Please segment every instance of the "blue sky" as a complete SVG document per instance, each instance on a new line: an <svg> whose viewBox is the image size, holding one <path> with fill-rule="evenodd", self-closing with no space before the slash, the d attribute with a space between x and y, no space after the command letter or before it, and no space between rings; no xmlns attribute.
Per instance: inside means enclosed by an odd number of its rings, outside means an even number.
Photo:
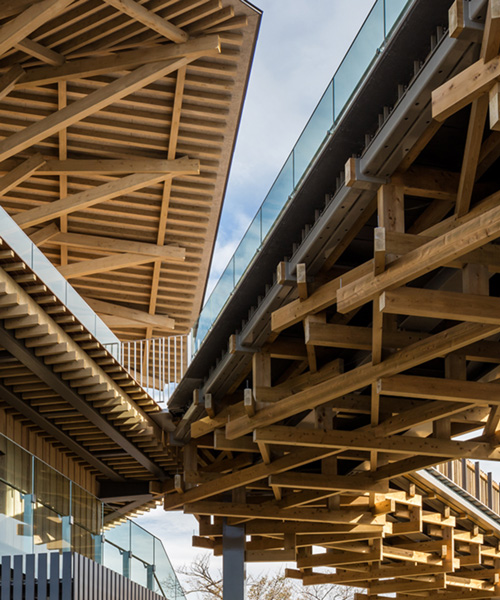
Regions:
<svg viewBox="0 0 500 600"><path fill-rule="evenodd" d="M223 270L269 189L374 2L368 0L255 0L255 4L264 11L260 33L228 186L214 258L211 279L214 284ZM193 517L178 512L166 513L160 508L139 518L137 522L161 538L175 568L188 563L202 551L191 547L191 536L196 533L197 523ZM266 569L266 565L259 565L255 568L258 572ZM214 568L220 565L219 559L213 559Z"/></svg>

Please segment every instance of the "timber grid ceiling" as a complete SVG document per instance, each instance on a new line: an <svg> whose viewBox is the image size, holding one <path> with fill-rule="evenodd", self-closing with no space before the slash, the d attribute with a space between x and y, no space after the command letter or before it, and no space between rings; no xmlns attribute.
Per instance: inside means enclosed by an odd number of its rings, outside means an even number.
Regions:
<svg viewBox="0 0 500 600"><path fill-rule="evenodd" d="M0 175L0 203L113 331L124 341L188 333L201 307L227 175L261 13L239 0L5 0L0 3Z"/></svg>
<svg viewBox="0 0 500 600"><path fill-rule="evenodd" d="M183 473L175 476L174 489L165 489L164 508L195 515L200 524L194 545L222 553L223 520L245 527L247 562L296 562L286 573L308 585L331 583L366 589L360 598L395 592L398 599L411 600L430 596L445 600L499 597L500 530L439 492L415 471L457 458L500 460L500 400L495 393L500 377L500 247L494 242L500 235L500 198L497 160L500 156L500 55L500 2L490 0L480 39L465 65L428 94L433 116L389 180L380 182L359 172L360 160L348 159L345 171L345 194L366 208L313 273L301 262L292 273L284 262L278 265L277 285L289 290L280 297L280 306L256 311L254 337L245 329L230 338L228 352L207 377L178 423L175 436L183 446ZM450 8L449 36L455 38L466 32L463 3L458 0ZM469 440L453 439L469 432Z"/></svg>

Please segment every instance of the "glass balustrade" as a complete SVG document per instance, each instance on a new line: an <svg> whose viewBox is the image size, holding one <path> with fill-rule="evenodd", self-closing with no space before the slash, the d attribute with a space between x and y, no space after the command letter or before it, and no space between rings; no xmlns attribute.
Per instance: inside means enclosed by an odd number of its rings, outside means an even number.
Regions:
<svg viewBox="0 0 500 600"><path fill-rule="evenodd" d="M193 353L197 351L242 277L261 247L276 221L288 203L291 196L300 184L311 163L321 150L331 133L335 130L351 100L372 66L382 52L395 27L413 0L377 0L309 120L287 160L211 294L206 301L198 319L191 332L192 346Z"/></svg>
<svg viewBox="0 0 500 600"><path fill-rule="evenodd" d="M185 600L184 594L161 541L131 520L123 517L118 520L110 520L113 509L105 505L97 498L1 434L0 435L0 556L23 554L72 551L81 554L162 595L169 600Z"/></svg>
<svg viewBox="0 0 500 600"><path fill-rule="evenodd" d="M59 272L57 268L47 259L43 253L19 227L4 209L0 206L0 217L2 224L0 236L37 275L58 299L73 313L95 338L103 344L109 344L112 352L119 361L119 357L115 351L120 347L118 338L114 334L96 314L76 291Z"/></svg>

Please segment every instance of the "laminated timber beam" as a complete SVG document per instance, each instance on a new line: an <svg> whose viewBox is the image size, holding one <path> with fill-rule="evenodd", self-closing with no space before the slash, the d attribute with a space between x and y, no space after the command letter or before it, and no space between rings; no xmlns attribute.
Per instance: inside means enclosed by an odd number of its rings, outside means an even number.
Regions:
<svg viewBox="0 0 500 600"><path fill-rule="evenodd" d="M163 173L200 174L200 161L186 158L182 158L170 160L134 158L125 158L123 159L77 159L45 160L37 169L37 176L70 175L121 175L139 173ZM8 173L23 163L16 159L9 159L0 164L0 171Z"/></svg>
<svg viewBox="0 0 500 600"><path fill-rule="evenodd" d="M91 452L54 424L37 410L1 383L0 385L0 398L11 406L21 414L37 425L45 432L53 437L67 448L111 480L115 483L125 480L117 473L104 462L98 458Z"/></svg>
<svg viewBox="0 0 500 600"><path fill-rule="evenodd" d="M218 36L211 44L212 48L190 54L186 57L170 60L165 60L144 65L91 93L87 96L76 101L5 139L0 142L0 162L7 159L38 142L97 112L113 103L154 82L162 77L187 65L201 56L209 54L219 53L220 49Z"/></svg>
<svg viewBox="0 0 500 600"><path fill-rule="evenodd" d="M0 56L4 55L5 53L35 30L58 14L65 8L71 4L74 0L45 0L29 7L16 17L0 27Z"/></svg>
<svg viewBox="0 0 500 600"><path fill-rule="evenodd" d="M155 31L169 40L177 43L186 42L190 36L181 29L165 19L148 10L143 6L132 0L104 0L110 5L132 18Z"/></svg>
<svg viewBox="0 0 500 600"><path fill-rule="evenodd" d="M84 260L58 267L59 272L67 279L71 279L99 273L106 272L133 266L141 265L152 262L152 257L142 254L137 254L126 253L122 254L116 255L89 260Z"/></svg>
<svg viewBox="0 0 500 600"><path fill-rule="evenodd" d="M25 73L24 69L18 65L16 65L0 77L0 101L11 93L10 92L14 89L16 83Z"/></svg>
<svg viewBox="0 0 500 600"><path fill-rule="evenodd" d="M396 290L383 292L379 298L379 308L383 313L407 315L424 317L481 323L500 324L500 298L482 295L403 287Z"/></svg>
<svg viewBox="0 0 500 600"><path fill-rule="evenodd" d="M231 421L226 427L226 435L230 440L250 432L257 428L266 426L303 411L318 406L341 396L351 393L373 383L377 378L393 375L438 357L448 354L494 334L500 332L500 326L466 323L462 323L429 337L395 353L385 360L375 365L365 364L318 384L312 386L308 389L294 394L259 411L252 418L241 417Z"/></svg>
<svg viewBox="0 0 500 600"><path fill-rule="evenodd" d="M337 307L339 312L347 312L354 309L375 298L378 294L395 287L401 286L435 269L484 245L500 236L500 207L497 206L466 220L449 231L398 259L393 263L382 273L376 276L369 274L363 276L339 289L337 293Z"/></svg>
<svg viewBox="0 0 500 600"><path fill-rule="evenodd" d="M54 67L38 67L27 70L25 75L17 82L16 87L35 87L71 80L77 78L85 78L107 73L133 69L142 65L146 65L168 61L177 61L182 58L193 60L205 55L212 55L219 52L220 40L218 35L210 35L194 39L184 44L171 44L138 50L126 51L107 57L77 59L67 62L60 66Z"/></svg>
<svg viewBox="0 0 500 600"><path fill-rule="evenodd" d="M171 176L171 174L133 174L92 188L17 214L12 219L23 229L40 224L52 219L67 215L75 211L85 209L107 200L118 197L122 195L160 182Z"/></svg>
<svg viewBox="0 0 500 600"><path fill-rule="evenodd" d="M473 440L465 441L457 441L432 438L424 438L409 436L393 436L386 438L372 435L368 430L358 431L324 431L310 430L280 426L274 426L264 429L255 429L253 438L256 443L261 442L270 444L287 445L293 444L310 448L333 449L349 448L361 450L374 450L400 454L414 454L424 456L442 456L446 458L476 458L482 460L500 460L500 450L492 444Z"/></svg>
<svg viewBox="0 0 500 600"><path fill-rule="evenodd" d="M112 252L126 252L136 254L141 254L152 258L165 260L172 259L182 261L185 256L185 249L174 245L168 245L162 246L154 244L122 239L94 235L62 232L56 227L54 234L44 240L57 245L79 248L89 248L101 251ZM30 235L33 242L38 233L38 231Z"/></svg>
<svg viewBox="0 0 500 600"><path fill-rule="evenodd" d="M143 311L115 304L84 296L84 300L99 314L120 317L131 321L135 321L143 325L149 325L160 329L173 330L175 327L175 320L165 315L158 314L153 316Z"/></svg>

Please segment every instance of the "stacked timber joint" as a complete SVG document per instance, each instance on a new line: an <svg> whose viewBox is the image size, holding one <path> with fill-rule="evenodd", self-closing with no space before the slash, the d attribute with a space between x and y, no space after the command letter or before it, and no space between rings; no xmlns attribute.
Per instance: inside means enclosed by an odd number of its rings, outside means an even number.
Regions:
<svg viewBox="0 0 500 600"><path fill-rule="evenodd" d="M450 35L462 36L457 43L446 40L457 53L448 75L429 58L423 80L440 82L440 87L426 90L404 113L404 99L394 114L402 123L409 113L417 124L403 144L389 121L380 150L393 158L405 149L395 171L363 172L363 157L348 159L336 207L350 206L350 214L322 229L321 214L310 231L336 231L328 241L311 241L311 270L307 262L280 264L274 288L229 344L229 350L194 393L193 402L178 421L175 437L183 443L184 471L164 500L165 510L181 509L197 516L201 528L194 544L220 552L224 523L246 529L246 561L296 561L296 569L286 572L306 584L335 583L364 588L370 597L393 592L400 598L431 596L447 600L497 597L499 593L500 522L488 523L466 500L454 501L417 471L453 459L500 460L500 402L497 383L500 376L500 246L499 139L498 128L498 74L500 39L500 2L488 2L484 30L471 32L463 11L470 3L457 1L451 9ZM335 567L336 572L318 572L319 567Z"/></svg>

